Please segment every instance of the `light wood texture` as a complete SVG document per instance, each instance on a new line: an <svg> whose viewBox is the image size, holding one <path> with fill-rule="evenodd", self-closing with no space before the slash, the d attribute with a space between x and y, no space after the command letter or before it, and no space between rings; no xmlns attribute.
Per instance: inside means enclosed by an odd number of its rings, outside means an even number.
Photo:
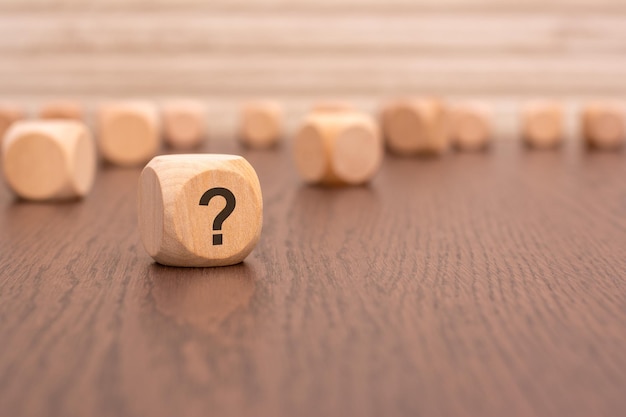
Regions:
<svg viewBox="0 0 626 417"><path fill-rule="evenodd" d="M313 113L307 117L294 139L294 158L297 169L304 180L309 183L328 185L358 185L370 181L379 170L383 155L383 145L379 129L373 119L367 115L354 112L323 112Z"/></svg>
<svg viewBox="0 0 626 417"><path fill-rule="evenodd" d="M324 113L345 112L356 111L353 105L348 102L344 101L338 101L329 100L325 101L322 101L315 103L310 112L317 113Z"/></svg>
<svg viewBox="0 0 626 417"><path fill-rule="evenodd" d="M382 118L383 129L387 146L392 152L401 155L441 155L448 150L450 143L448 112L441 100L434 98L420 98L418 99L400 99L387 106L383 111Z"/></svg>
<svg viewBox="0 0 626 417"><path fill-rule="evenodd" d="M156 107L153 103L142 101L123 101L103 104L99 110L97 128L98 141L100 152L105 160L115 165L126 166L135 166L145 163L157 154L161 146L161 133L159 117Z"/></svg>
<svg viewBox="0 0 626 417"><path fill-rule="evenodd" d="M586 105L581 116L582 134L588 145L594 148L608 150L613 150L622 147L626 138L626 110L623 103L606 101L601 102L593 102Z"/></svg>
<svg viewBox="0 0 626 417"><path fill-rule="evenodd" d="M207 123L206 106L201 100L182 100L178 100L165 102L161 106L161 117L165 142L171 147L175 149L191 149L199 146L207 136Z"/></svg>
<svg viewBox="0 0 626 417"><path fill-rule="evenodd" d="M190 267L234 265L243 261L257 244L262 229L263 205L260 183L252 166L241 156L215 154L162 155L154 158L144 169L141 174L139 190L139 226L143 243L148 253L158 262L164 265Z"/></svg>
<svg viewBox="0 0 626 417"><path fill-rule="evenodd" d="M15 105L5 104L0 104L0 144L2 144L4 136L6 132L13 123L25 117L25 114L23 109Z"/></svg>
<svg viewBox="0 0 626 417"><path fill-rule="evenodd" d="M43 104L39 111L39 118L44 119L58 119L83 120L85 117L85 112L82 105L78 102L67 100L58 100L56 101L48 102Z"/></svg>
<svg viewBox="0 0 626 417"><path fill-rule="evenodd" d="M520 116L521 120L521 135L527 145L532 148L541 149L548 149L558 147L562 142L565 135L565 124L563 104L557 101L543 100L538 100L525 103L522 108Z"/></svg>
<svg viewBox="0 0 626 417"><path fill-rule="evenodd" d="M449 131L453 145L459 150L464 151L476 151L486 149L493 137L493 112L488 104L480 102L464 102L453 105Z"/></svg>
<svg viewBox="0 0 626 417"><path fill-rule="evenodd" d="M252 148L262 149L271 147L277 145L284 134L284 117L282 107L280 103L272 101L256 101L247 103L241 109L239 137L242 143Z"/></svg>
<svg viewBox="0 0 626 417"><path fill-rule="evenodd" d="M173 417L242 416L300 417L459 416L500 417L616 417L626 409L626 278L624 197L626 193L626 152L589 152L573 137L557 152L530 152L513 140L495 140L489 153L451 153L439 159L385 158L379 174L366 188L330 189L303 185L293 165L289 145L267 152L246 150L235 141L208 141L202 151L244 154L258 173L264 196L264 229L258 245L242 264L226 268L167 268L154 263L141 245L136 221L139 168L101 170L92 193L80 204L44 205L18 202L0 183L0 408L5 416Z"/></svg>
<svg viewBox="0 0 626 417"><path fill-rule="evenodd" d="M22 198L36 201L70 199L85 196L90 190L93 184L97 165L94 141L87 127L82 123L75 121L18 121L11 126L2 145L2 166L5 179L13 191Z"/></svg>

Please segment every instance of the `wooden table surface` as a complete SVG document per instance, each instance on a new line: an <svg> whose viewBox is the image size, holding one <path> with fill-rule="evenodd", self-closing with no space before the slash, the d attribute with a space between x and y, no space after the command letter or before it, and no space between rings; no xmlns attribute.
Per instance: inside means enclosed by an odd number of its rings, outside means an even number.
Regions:
<svg viewBox="0 0 626 417"><path fill-rule="evenodd" d="M264 229L259 245L242 265L215 269L178 269L155 265L140 244L136 216L137 169L102 168L92 194L83 202L52 205L17 202L3 185L0 191L0 416L405 416L617 416L626 414L626 153L588 153L573 141L557 152L531 152L512 141L501 141L487 154L451 154L439 159L406 159L387 157L379 175L368 188L326 189L303 186L295 174L289 148L263 152L245 151L225 141L208 144L208 151L243 153L258 171L265 201Z"/></svg>

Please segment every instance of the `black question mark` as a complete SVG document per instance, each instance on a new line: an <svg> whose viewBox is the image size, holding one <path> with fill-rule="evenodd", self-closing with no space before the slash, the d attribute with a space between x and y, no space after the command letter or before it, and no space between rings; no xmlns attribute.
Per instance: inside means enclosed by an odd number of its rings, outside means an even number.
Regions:
<svg viewBox="0 0 626 417"><path fill-rule="evenodd" d="M236 200L234 194L228 189L220 187L215 187L205 192L202 196L199 203L201 205L208 206L210 200L217 195L222 196L226 201L226 205L222 211L215 217L213 224L213 230L222 230L222 224L234 210L236 205ZM222 234L213 234L213 245L222 245Z"/></svg>

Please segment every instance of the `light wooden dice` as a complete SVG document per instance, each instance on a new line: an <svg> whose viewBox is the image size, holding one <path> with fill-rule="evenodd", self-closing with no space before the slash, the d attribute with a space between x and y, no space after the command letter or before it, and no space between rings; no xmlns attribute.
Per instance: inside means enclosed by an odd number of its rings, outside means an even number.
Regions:
<svg viewBox="0 0 626 417"><path fill-rule="evenodd" d="M42 119L60 119L83 120L84 116L84 110L80 103L67 100L56 101L47 103L42 106L39 111L39 117Z"/></svg>
<svg viewBox="0 0 626 417"><path fill-rule="evenodd" d="M95 144L89 131L83 123L76 121L58 121L20 121L13 124L7 133L2 148L3 169L6 180L13 191L22 198L33 200L55 200L70 199L85 196L92 187L96 170L96 159Z"/></svg>
<svg viewBox="0 0 626 417"><path fill-rule="evenodd" d="M367 115L354 112L341 112L339 113L313 113L307 117L295 138L294 149L294 154L296 166L303 179L307 182L328 185L356 185L368 182L379 170L383 154L383 144L378 127L373 119Z"/></svg>
<svg viewBox="0 0 626 417"><path fill-rule="evenodd" d="M161 107L161 117L165 142L171 147L177 149L191 149L199 146L206 137L207 133L206 113L207 113L206 107L203 102L192 100L177 100L163 103Z"/></svg>
<svg viewBox="0 0 626 417"><path fill-rule="evenodd" d="M493 121L492 110L486 103L476 102L466 102L462 103L458 103L453 109L450 122L450 133L452 144L458 149L462 151L476 151L485 149L489 144L493 135Z"/></svg>
<svg viewBox="0 0 626 417"><path fill-rule="evenodd" d="M565 127L563 106L560 102L554 101L541 100L529 102L522 107L521 114L521 127L523 139L528 146L537 149L547 149L559 146L563 141Z"/></svg>
<svg viewBox="0 0 626 417"><path fill-rule="evenodd" d="M13 123L24 118L25 114L24 110L16 106L7 104L2 104L0 107L0 143L2 143L2 139L9 128Z"/></svg>
<svg viewBox="0 0 626 417"><path fill-rule="evenodd" d="M239 136L242 143L248 147L260 149L272 147L279 143L283 133L283 112L281 107L278 103L269 101L260 101L245 104L241 111L240 127Z"/></svg>
<svg viewBox="0 0 626 417"><path fill-rule="evenodd" d="M589 103L583 108L582 117L582 134L585 141L590 147L607 150L617 149L623 146L626 135L626 124L624 106L620 103L610 101Z"/></svg>
<svg viewBox="0 0 626 417"><path fill-rule="evenodd" d="M211 154L195 154L191 155L170 155L154 157L142 171L139 183L139 224L142 241L149 255L159 263L172 266L196 267L232 265L241 262L253 250L259 239L261 231L263 206L261 190L258 178L252 166L241 156Z"/></svg>
<svg viewBox="0 0 626 417"><path fill-rule="evenodd" d="M147 162L158 152L161 146L161 139L160 126L157 108L152 102L123 102L103 104L98 113L98 143L101 154L105 160L115 165L126 166L136 166Z"/></svg>
<svg viewBox="0 0 626 417"><path fill-rule="evenodd" d="M414 155L418 154L431 155L439 155L444 153L448 150L450 141L447 126L447 112L443 103L437 99L424 98L422 99L408 99L398 100L390 104L383 110L381 119L385 138L388 147L392 152L402 155Z"/></svg>

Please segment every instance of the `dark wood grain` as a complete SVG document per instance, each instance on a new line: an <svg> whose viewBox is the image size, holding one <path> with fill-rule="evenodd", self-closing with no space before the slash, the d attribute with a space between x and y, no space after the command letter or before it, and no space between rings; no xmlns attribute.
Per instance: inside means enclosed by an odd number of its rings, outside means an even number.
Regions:
<svg viewBox="0 0 626 417"><path fill-rule="evenodd" d="M103 168L92 193L84 202L53 205L16 202L5 187L0 190L0 416L347 416L621 416L626 412L626 159L625 153L587 153L574 142L557 152L530 152L511 141L502 141L486 154L452 154L440 159L386 159L381 173L368 188L321 189L302 186L295 174L288 149L249 153L228 142L210 144L209 151L243 153L257 169L263 188L265 207L264 229L260 243L245 263L233 267L213 269L175 269L154 264L140 245L135 215L138 169Z"/></svg>

